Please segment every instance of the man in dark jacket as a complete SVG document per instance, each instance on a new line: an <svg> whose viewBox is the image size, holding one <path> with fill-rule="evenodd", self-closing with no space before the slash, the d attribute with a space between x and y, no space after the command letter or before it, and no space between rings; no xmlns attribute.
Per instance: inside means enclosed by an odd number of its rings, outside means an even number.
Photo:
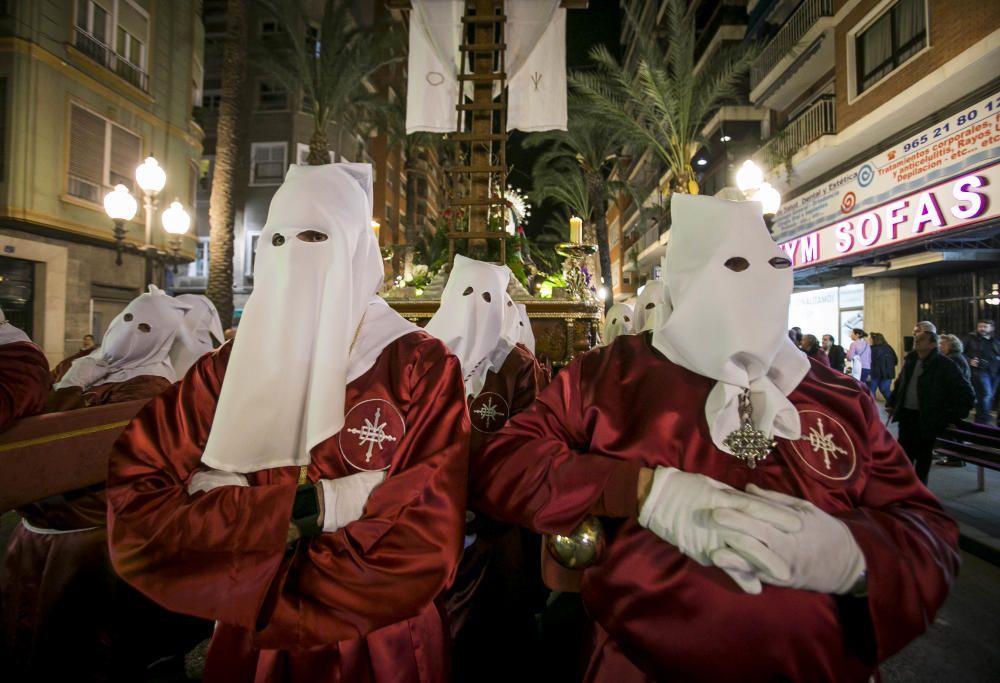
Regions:
<svg viewBox="0 0 1000 683"><path fill-rule="evenodd" d="M938 334L925 331L918 334L914 341L914 353L907 356L902 372L886 404L886 409L899 424L899 442L915 466L917 476L926 485L928 477L934 441L950 423L965 417L974 404L974 393L971 385L962 376L957 366L938 351Z"/></svg>
<svg viewBox="0 0 1000 683"><path fill-rule="evenodd" d="M992 424L991 410L994 396L1000 382L1000 343L993 334L994 330L993 321L981 320L977 324L977 330L964 340L964 353L969 360L972 373L972 384L976 392L976 409L975 422L983 424Z"/></svg>
<svg viewBox="0 0 1000 683"><path fill-rule="evenodd" d="M838 345L832 335L827 334L822 336L822 346L828 357L832 368L840 372L844 372L846 353L842 346Z"/></svg>

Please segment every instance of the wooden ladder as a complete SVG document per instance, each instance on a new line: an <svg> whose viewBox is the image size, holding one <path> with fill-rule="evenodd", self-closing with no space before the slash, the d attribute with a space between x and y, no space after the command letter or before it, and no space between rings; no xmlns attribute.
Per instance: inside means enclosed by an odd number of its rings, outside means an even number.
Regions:
<svg viewBox="0 0 1000 683"><path fill-rule="evenodd" d="M505 17L502 0L468 0L463 18L463 31L460 49L462 57L459 77L460 93L457 105L457 132L449 137L455 145L453 165L446 168L449 179L448 203L453 213L461 208L469 218L465 229L449 231L449 269L453 262L458 240L468 240L470 248L484 248L488 240L498 240L501 265L506 263L506 234L504 230L489 230L489 218L494 211L503 211L506 207L501 196L506 187L507 166L506 161L506 114L507 110ZM473 92L472 102L465 102L465 83L471 83ZM494 102L494 88L499 83L499 102ZM465 69L471 60L471 73Z"/></svg>

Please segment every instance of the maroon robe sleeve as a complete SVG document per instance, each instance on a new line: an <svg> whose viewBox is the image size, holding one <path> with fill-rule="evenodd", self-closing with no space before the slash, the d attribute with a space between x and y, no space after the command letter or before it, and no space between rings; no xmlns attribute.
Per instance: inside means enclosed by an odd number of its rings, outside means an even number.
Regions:
<svg viewBox="0 0 1000 683"><path fill-rule="evenodd" d="M957 574L960 562L957 525L944 513L936 498L920 483L901 448L882 424L873 400L866 396L863 403L867 418L872 458L871 473L857 509L834 514L847 524L863 552L867 564L868 611L874 633L878 662L886 659L926 630L938 608L942 605Z"/></svg>
<svg viewBox="0 0 1000 683"><path fill-rule="evenodd" d="M269 586L282 560L296 483L246 487L224 486L200 495L188 496L186 483L198 467L214 415L229 348L222 352L207 355L198 361L182 382L175 384L144 407L119 438L110 457L107 495L109 539L112 563L120 576L163 606L182 613L253 627Z"/></svg>
<svg viewBox="0 0 1000 683"><path fill-rule="evenodd" d="M434 600L453 580L462 549L468 470L469 424L459 361L436 339L428 338L421 346L407 382L410 406L405 415L406 429L402 457L367 501L363 517L335 532L317 535L295 556L275 591L273 614L262 614L257 642L263 647L301 647L357 638L376 629L412 617Z"/></svg>
<svg viewBox="0 0 1000 683"><path fill-rule="evenodd" d="M29 342L15 342L0 346L0 430L5 429L16 419L40 413L44 407L51 381L48 369L48 362L38 347Z"/></svg>
<svg viewBox="0 0 1000 683"><path fill-rule="evenodd" d="M539 396L532 406L512 419L488 444L480 460L482 474L478 477L473 494L483 512L497 519L518 524L539 533L569 534L589 513L619 518L637 516L637 482L640 465L588 452L588 439L581 417L579 386L582 358L566 367Z"/></svg>

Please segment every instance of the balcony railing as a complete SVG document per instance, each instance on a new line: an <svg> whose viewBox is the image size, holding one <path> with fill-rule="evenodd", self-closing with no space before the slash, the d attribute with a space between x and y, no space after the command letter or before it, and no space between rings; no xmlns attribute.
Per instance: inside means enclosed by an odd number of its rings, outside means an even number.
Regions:
<svg viewBox="0 0 1000 683"><path fill-rule="evenodd" d="M836 133L836 111L834 98L830 96L818 100L811 106L786 125L781 132L770 139L761 149L757 156L768 165L776 166L788 159L799 150L824 135Z"/></svg>
<svg viewBox="0 0 1000 683"><path fill-rule="evenodd" d="M138 67L116 54L112 48L81 28L76 26L75 33L75 46L78 50L142 91L148 92L148 74Z"/></svg>
<svg viewBox="0 0 1000 683"><path fill-rule="evenodd" d="M765 48L754 64L751 71L751 89L755 89L763 80L777 65L798 43L820 18L833 16L833 0L805 0L786 21L778 32Z"/></svg>

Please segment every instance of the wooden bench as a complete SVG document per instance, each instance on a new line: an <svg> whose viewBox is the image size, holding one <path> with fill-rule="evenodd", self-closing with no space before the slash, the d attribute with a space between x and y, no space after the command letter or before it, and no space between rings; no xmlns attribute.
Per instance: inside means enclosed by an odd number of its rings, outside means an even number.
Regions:
<svg viewBox="0 0 1000 683"><path fill-rule="evenodd" d="M977 477L977 491L985 491L985 468L1000 471L1000 428L963 421L948 428L944 434L935 441L933 452L934 456L956 458L978 466Z"/></svg>
<svg viewBox="0 0 1000 683"><path fill-rule="evenodd" d="M149 400L148 399L29 417L16 422L0 436L0 513L54 495L103 483L107 476L108 458L113 444L128 423Z"/></svg>

